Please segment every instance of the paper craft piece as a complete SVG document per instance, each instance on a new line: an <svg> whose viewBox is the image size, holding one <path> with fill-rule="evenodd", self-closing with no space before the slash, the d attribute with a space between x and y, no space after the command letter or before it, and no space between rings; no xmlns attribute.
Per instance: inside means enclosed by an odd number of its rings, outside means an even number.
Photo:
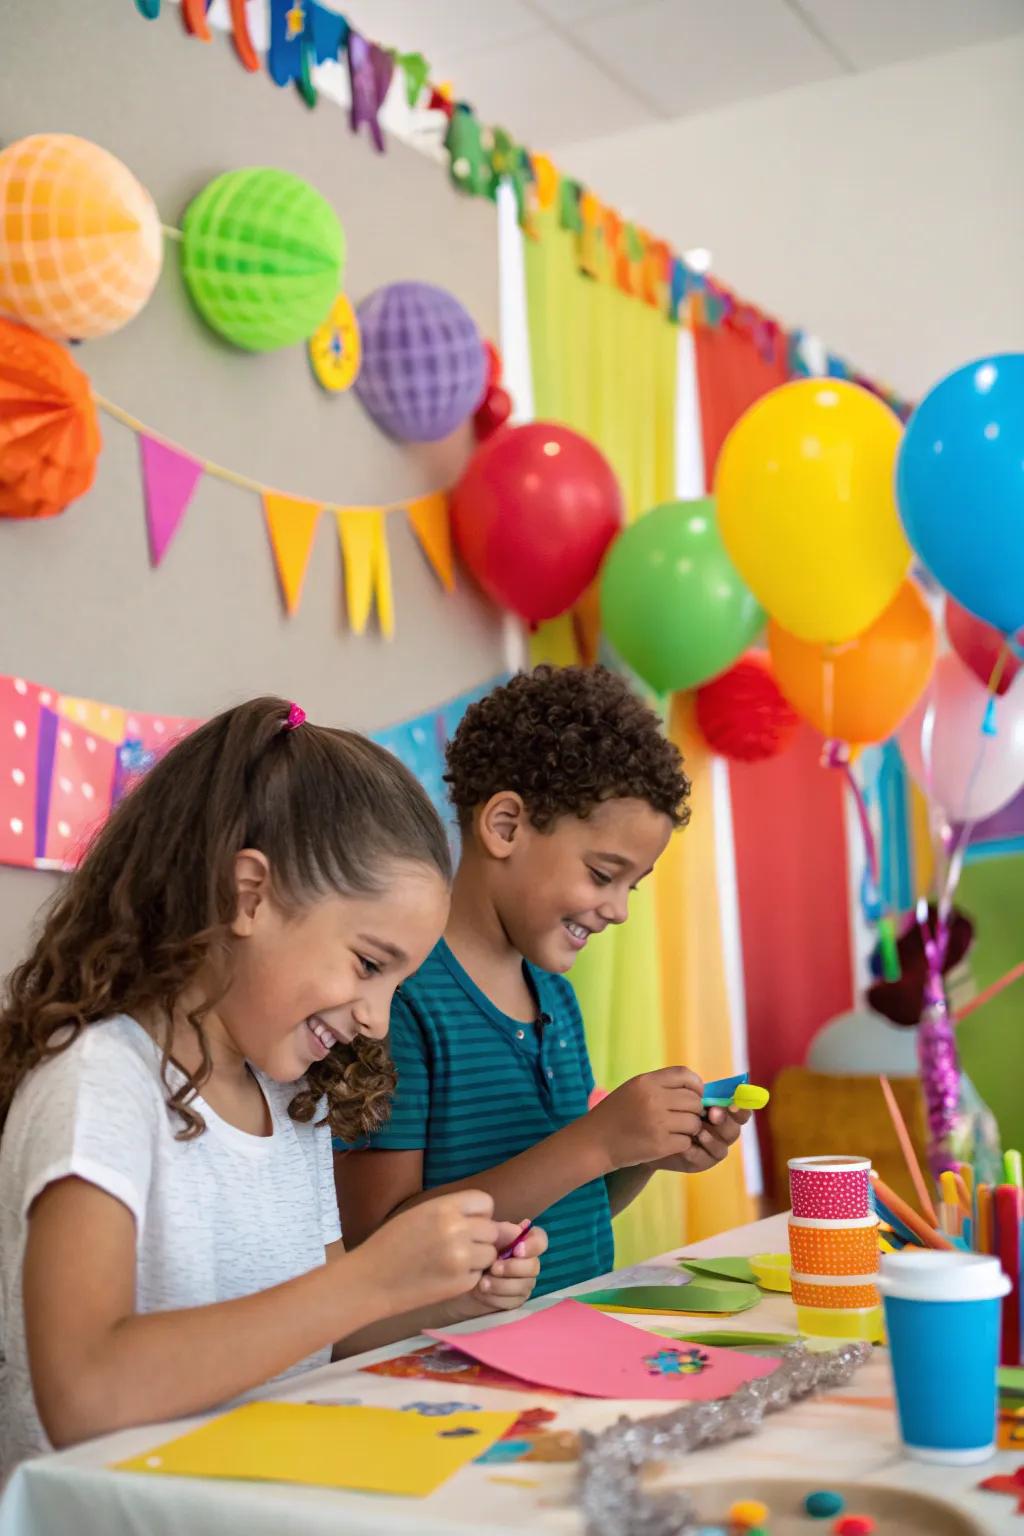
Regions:
<svg viewBox="0 0 1024 1536"><path fill-rule="evenodd" d="M656 1314L677 1313L712 1315L732 1315L748 1310L759 1303L762 1295L756 1286L708 1278L695 1280L685 1287L657 1287L641 1286L603 1290L581 1294L579 1300L602 1310Z"/></svg>
<svg viewBox="0 0 1024 1536"><path fill-rule="evenodd" d="M452 1474L490 1449L517 1420L514 1412L475 1411L438 1418L381 1407L257 1402L238 1408L140 1456L114 1464L114 1470L153 1474L273 1481L424 1497L442 1485Z"/></svg>
<svg viewBox="0 0 1024 1536"><path fill-rule="evenodd" d="M36 857L37 837L41 845L45 837L46 796L39 800L37 763L49 760L41 738L44 715L52 722L53 716L45 706L53 704L53 694L21 678L2 677L0 681L0 840L0 862L15 865L31 865ZM42 804L42 832L37 834L37 807Z"/></svg>
<svg viewBox="0 0 1024 1536"><path fill-rule="evenodd" d="M748 1283L754 1282L754 1275L749 1259L745 1257L693 1258L683 1256L678 1261L681 1266L692 1274Z"/></svg>
<svg viewBox="0 0 1024 1536"><path fill-rule="evenodd" d="M288 615L297 612L317 524L322 508L319 504L300 499L268 492L263 495L263 504L276 567Z"/></svg>
<svg viewBox="0 0 1024 1536"><path fill-rule="evenodd" d="M396 1379L440 1382L452 1388L469 1386L498 1388L505 1391L535 1392L536 1388L528 1382L470 1359L444 1344L437 1343L400 1356L395 1356L362 1369L366 1373ZM549 1389L556 1396L568 1395Z"/></svg>
<svg viewBox="0 0 1024 1536"><path fill-rule="evenodd" d="M381 632L389 639L394 635L394 614L390 562L384 526L384 514L380 508L348 508L336 510L335 514L343 558L346 601L350 625L355 634L364 634L372 606L375 600Z"/></svg>
<svg viewBox="0 0 1024 1536"><path fill-rule="evenodd" d="M62 717L57 722L51 769L48 815L42 857L50 865L61 869L72 867L78 862L91 838L110 810L116 769L116 749L113 743Z"/></svg>
<svg viewBox="0 0 1024 1536"><path fill-rule="evenodd" d="M1019 1395L1024 1395L1024 1366L1003 1365L998 1367L997 1374L997 1380L1000 1393Z"/></svg>
<svg viewBox="0 0 1024 1536"><path fill-rule="evenodd" d="M203 471L202 463L176 448L140 433L139 439L151 560L154 567L159 566L189 504Z"/></svg>
<svg viewBox="0 0 1024 1536"><path fill-rule="evenodd" d="M737 1087L749 1081L749 1073L743 1073L704 1084L702 1103L705 1107L715 1106L726 1107L731 1104Z"/></svg>
<svg viewBox="0 0 1024 1536"><path fill-rule="evenodd" d="M423 551L446 591L454 590L454 567L447 495L439 492L418 498L407 503L406 509L409 520Z"/></svg>
<svg viewBox="0 0 1024 1536"><path fill-rule="evenodd" d="M659 1329L665 1336L700 1345L705 1348L709 1346L754 1351L774 1352L799 1344L802 1337L796 1333L767 1333L736 1330L710 1330L696 1333L680 1334Z"/></svg>
<svg viewBox="0 0 1024 1536"><path fill-rule="evenodd" d="M510 1323L467 1334L430 1331L432 1336L489 1366L541 1386L588 1397L642 1400L705 1401L727 1396L744 1383L771 1374L779 1363L729 1350L706 1349L693 1354L691 1345L662 1345L647 1331L622 1323L576 1301L567 1300Z"/></svg>

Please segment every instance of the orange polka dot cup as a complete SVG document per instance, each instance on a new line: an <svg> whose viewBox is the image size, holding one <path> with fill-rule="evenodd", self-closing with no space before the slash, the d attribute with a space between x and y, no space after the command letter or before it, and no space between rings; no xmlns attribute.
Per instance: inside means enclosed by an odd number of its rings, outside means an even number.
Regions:
<svg viewBox="0 0 1024 1536"><path fill-rule="evenodd" d="M790 1190L793 1215L800 1218L816 1220L862 1220L871 1214L869 1187L870 1159L850 1156L820 1156L789 1159Z"/></svg>
<svg viewBox="0 0 1024 1536"><path fill-rule="evenodd" d="M877 1219L872 1216L842 1227L789 1224L789 1244L792 1270L807 1275L847 1276L869 1274L877 1270L879 1262Z"/></svg>
<svg viewBox="0 0 1024 1536"><path fill-rule="evenodd" d="M832 1310L841 1309L866 1309L880 1306L879 1291L869 1275L852 1277L798 1276L793 1272L792 1279L792 1299L797 1306Z"/></svg>

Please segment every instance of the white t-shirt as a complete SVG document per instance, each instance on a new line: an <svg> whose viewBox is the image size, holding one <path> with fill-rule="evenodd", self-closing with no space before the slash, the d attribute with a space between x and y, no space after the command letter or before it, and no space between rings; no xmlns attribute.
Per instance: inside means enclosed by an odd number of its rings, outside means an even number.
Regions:
<svg viewBox="0 0 1024 1536"><path fill-rule="evenodd" d="M252 1136L225 1122L199 1097L194 1101L207 1129L189 1142L174 1139L183 1122L167 1108L158 1046L134 1019L122 1016L85 1027L73 1045L31 1071L18 1089L0 1141L0 1483L18 1460L50 1448L36 1412L27 1360L22 1303L22 1269L30 1206L48 1184L73 1174L124 1202L135 1218L137 1253L136 1309L140 1313L193 1307L238 1298L291 1279L325 1263L325 1246L340 1238L328 1127L291 1121L286 1109L297 1089L256 1074L273 1118L273 1134ZM327 1362L327 1348L293 1367L294 1372Z"/></svg>

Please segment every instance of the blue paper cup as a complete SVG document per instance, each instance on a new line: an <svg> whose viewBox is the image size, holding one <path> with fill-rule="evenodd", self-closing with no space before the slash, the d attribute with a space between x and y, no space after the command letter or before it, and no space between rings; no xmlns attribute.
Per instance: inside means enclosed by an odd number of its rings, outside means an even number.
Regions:
<svg viewBox="0 0 1024 1536"><path fill-rule="evenodd" d="M901 1436L907 1455L927 1462L969 1464L985 1460L995 1453L998 1351L1002 1300L1011 1287L996 1258L963 1252L927 1251L882 1256L878 1283L883 1299Z"/></svg>

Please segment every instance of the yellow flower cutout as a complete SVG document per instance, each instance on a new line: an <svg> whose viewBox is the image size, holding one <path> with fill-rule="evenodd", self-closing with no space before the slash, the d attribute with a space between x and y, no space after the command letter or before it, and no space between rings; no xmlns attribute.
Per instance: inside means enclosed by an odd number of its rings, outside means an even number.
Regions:
<svg viewBox="0 0 1024 1536"><path fill-rule="evenodd" d="M327 318L313 334L308 343L309 356L314 375L322 387L329 392L341 392L350 388L358 375L361 362L361 340L357 319L351 303L346 295L338 294Z"/></svg>

